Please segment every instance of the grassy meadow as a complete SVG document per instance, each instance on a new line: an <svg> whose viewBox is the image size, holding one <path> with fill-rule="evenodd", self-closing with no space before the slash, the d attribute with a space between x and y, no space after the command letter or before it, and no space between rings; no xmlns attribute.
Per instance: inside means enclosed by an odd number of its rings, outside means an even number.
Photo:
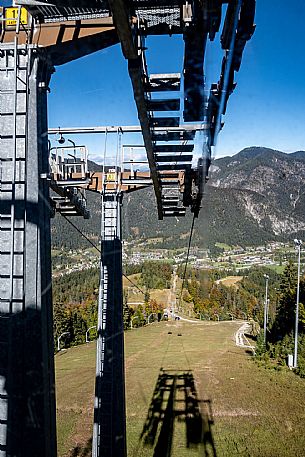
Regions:
<svg viewBox="0 0 305 457"><path fill-rule="evenodd" d="M228 457L240 456L249 457L304 457L305 441L304 427L305 413L305 381L287 370L267 369L256 364L244 349L235 347L234 335L241 322L203 322L199 324L184 323L180 322L157 323L125 333L126 350L125 364L126 372L127 424L128 457L191 457L195 456ZM95 343L91 343L57 354L55 360L56 366L58 435L58 457L90 457L90 443L92 432L92 412L95 372Z"/></svg>

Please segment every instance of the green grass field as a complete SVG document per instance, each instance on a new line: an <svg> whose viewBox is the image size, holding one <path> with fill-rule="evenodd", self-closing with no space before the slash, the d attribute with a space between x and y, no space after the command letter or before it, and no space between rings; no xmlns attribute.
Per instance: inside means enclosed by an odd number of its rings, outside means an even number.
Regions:
<svg viewBox="0 0 305 457"><path fill-rule="evenodd" d="M195 456L230 457L238 456L251 457L304 457L305 441L304 429L305 411L305 381L287 370L271 370L258 366L244 350L235 346L234 335L240 323L230 322L190 324L181 321L156 324L126 332L126 372L128 457L191 457ZM90 456L90 442L92 431L92 413L95 365L95 344L90 344L71 349L56 356L58 435L59 456Z"/></svg>
<svg viewBox="0 0 305 457"><path fill-rule="evenodd" d="M215 245L215 246L227 251L232 249L232 246L229 245L225 243L216 242Z"/></svg>
<svg viewBox="0 0 305 457"><path fill-rule="evenodd" d="M217 281L217 283L220 283L227 287L229 287L236 286L238 289L238 284L243 278L243 276L230 276L223 278Z"/></svg>
<svg viewBox="0 0 305 457"><path fill-rule="evenodd" d="M144 295L130 283L126 277L123 277L123 285L124 289L128 291L128 303L137 303L144 302ZM166 303L168 303L170 298L171 290L169 289L150 289L150 298L156 300L161 307L165 307ZM142 290L144 291L145 287L141 283L141 275L140 273L131 275L130 274L129 279Z"/></svg>
<svg viewBox="0 0 305 457"><path fill-rule="evenodd" d="M278 274L282 274L285 269L286 265L285 264L283 265L268 265L267 268L268 268L275 271Z"/></svg>

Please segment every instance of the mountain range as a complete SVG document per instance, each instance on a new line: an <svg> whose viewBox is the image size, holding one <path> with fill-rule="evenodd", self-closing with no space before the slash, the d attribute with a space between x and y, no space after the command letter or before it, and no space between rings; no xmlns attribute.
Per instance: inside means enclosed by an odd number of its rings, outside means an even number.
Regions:
<svg viewBox="0 0 305 457"><path fill-rule="evenodd" d="M305 150L288 154L275 150L262 147L249 147L232 156L217 159L212 162L209 181L205 193L201 211L195 225L193 244L212 249L218 241L230 245L251 246L263 244L270 241L289 241L296 237L304 239L305 231ZM170 218L158 222L154 193L152 187L123 196L123 230L125 240L157 238L155 247L179 248L185 246L190 229L192 214L187 212L186 218ZM57 214L52 225L53 247L65 246L67 248L76 248L88 244L76 231L71 237L73 228ZM94 242L98 241L100 226L100 195L88 193L88 205L92 215L91 220L73 219L74 223ZM97 172L100 166L91 161L88 168Z"/></svg>

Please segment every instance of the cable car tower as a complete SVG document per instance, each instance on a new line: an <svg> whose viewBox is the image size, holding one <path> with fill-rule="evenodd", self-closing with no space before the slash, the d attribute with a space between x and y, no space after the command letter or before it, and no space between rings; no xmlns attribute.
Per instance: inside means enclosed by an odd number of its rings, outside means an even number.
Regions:
<svg viewBox="0 0 305 457"><path fill-rule="evenodd" d="M16 0L12 7L0 8L0 456L33 457L56 457L55 392L54 382L50 219L56 210L65 216L89 216L84 191L99 191L102 196L102 247L93 453L94 457L126 457L122 307L122 273L120 215L122 193L152 183L156 197L159 219L185 214L188 206L197 218L211 159L211 149L223 124L228 98L235 88L234 76L239 69L244 48L254 31L255 0ZM50 149L48 142L47 97L49 82L55 67L118 43L121 44L123 54L128 64L140 125L149 168L149 175L133 175L122 167L114 167L114 173L106 170L99 176L90 174L86 167L86 150L75 146ZM181 73L149 74L145 52L145 37L152 35L168 35L181 34L184 40L184 59ZM214 39L219 30L223 13L224 18L220 41L224 53L219 80L209 88L205 88L204 58L207 41ZM204 148L207 153L194 164L193 152L197 131L205 132ZM50 187L55 193L50 198Z"/></svg>
<svg viewBox="0 0 305 457"><path fill-rule="evenodd" d="M73 154L70 153L71 147L56 147L50 149L51 176L51 188L59 194L66 193L68 189L73 189L74 196L80 194L85 198L85 190L101 194L101 249L100 282L98 306L96 373L93 440L93 455L126 455L124 352L122 266L122 253L121 212L123 195L150 186L152 182L147 161L130 159L124 151L138 149L139 146L121 147L121 135L119 127L117 130L118 140L116 155L111 162L111 167L104 164L102 172L87 172L86 148L73 146ZM66 204L75 206L74 212L80 209L71 201L55 209L64 215L72 215L67 210ZM106 158L107 131L106 132L104 161ZM147 171L137 171L139 166ZM57 197L52 197L57 201Z"/></svg>

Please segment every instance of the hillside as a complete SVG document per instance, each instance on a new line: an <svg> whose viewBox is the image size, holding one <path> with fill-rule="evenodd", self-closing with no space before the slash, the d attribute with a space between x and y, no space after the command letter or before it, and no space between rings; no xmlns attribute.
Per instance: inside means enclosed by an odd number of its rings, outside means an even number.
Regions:
<svg viewBox="0 0 305 457"><path fill-rule="evenodd" d="M203 207L196 225L194 236L194 244L211 248L217 241L235 245L258 245L272 240L284 241L305 235L305 151L300 151L290 154L261 147L250 147L231 157L226 157L214 160L211 169L210 179L203 202ZM164 239L155 247L184 247L191 222L190 217L169 219L158 221L153 189L147 189L124 196L123 215L123 227L125 239L144 239L158 237ZM52 224L53 243L55 247L63 246L70 248L88 245L58 214ZM93 194L88 194L88 202L92 215L91 220L73 219L79 228L97 243L100 226L100 196ZM88 165L95 171L101 167L93 162Z"/></svg>
<svg viewBox="0 0 305 457"><path fill-rule="evenodd" d="M284 368L276 370L259 367L243 349L235 346L234 334L243 322L200 323L196 324L170 321L151 325L125 333L126 345L125 355L128 457L177 456L181 457L226 456L234 457L241 456L295 457L304 455L305 437L303 430L304 418L305 381ZM95 365L95 345L91 343L63 351L55 356L57 399L58 457L90 456L93 419Z"/></svg>

